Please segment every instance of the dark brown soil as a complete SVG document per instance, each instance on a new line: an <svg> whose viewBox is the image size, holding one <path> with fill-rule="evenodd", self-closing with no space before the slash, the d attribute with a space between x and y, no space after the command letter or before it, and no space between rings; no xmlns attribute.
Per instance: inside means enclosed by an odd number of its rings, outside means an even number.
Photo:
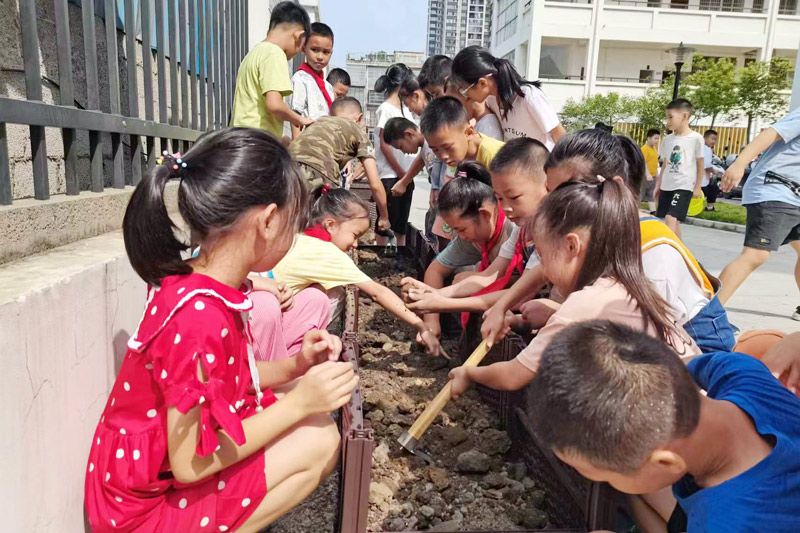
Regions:
<svg viewBox="0 0 800 533"><path fill-rule="evenodd" d="M421 440L421 446L436 462L432 465L408 453L397 443L397 437L411 425L427 404L446 383L449 364L456 364L458 344L445 341L445 348L453 357L453 363L441 358L430 358L414 341L416 332L366 297L362 297L360 310L361 360L361 382L364 393L366 417L375 431L376 448L373 459L368 526L370 532L419 530L442 531L478 530L516 530L547 527L547 516L541 509L545 494L528 475L523 464L506 462L511 443L507 434L501 430L497 416L479 400L474 389L448 405ZM412 265L401 257L380 259L373 251L363 250L359 252L359 267L375 279L398 291L401 277L414 273Z"/></svg>

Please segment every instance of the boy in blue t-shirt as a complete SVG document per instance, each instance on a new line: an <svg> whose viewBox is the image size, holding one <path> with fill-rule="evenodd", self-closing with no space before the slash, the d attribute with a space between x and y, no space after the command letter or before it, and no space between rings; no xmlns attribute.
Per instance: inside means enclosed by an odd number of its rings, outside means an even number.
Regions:
<svg viewBox="0 0 800 533"><path fill-rule="evenodd" d="M539 370L530 388L531 419L542 441L560 458L591 480L608 482L619 490L631 494L654 494L671 485L674 494L688 518L688 532L800 532L800 400L775 379L763 363L745 354L718 352L702 355L685 366L667 344L627 327L607 321L593 321L572 325L555 338L545 351Z"/></svg>

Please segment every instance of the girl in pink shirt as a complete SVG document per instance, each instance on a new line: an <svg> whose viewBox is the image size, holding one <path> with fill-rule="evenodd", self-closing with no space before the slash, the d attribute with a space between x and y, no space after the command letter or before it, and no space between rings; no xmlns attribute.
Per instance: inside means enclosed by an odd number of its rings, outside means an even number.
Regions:
<svg viewBox="0 0 800 533"><path fill-rule="evenodd" d="M603 180L594 184L575 182L564 183L546 197L526 231L531 231L545 274L559 293L567 295L562 305L552 313L531 343L513 360L480 367L458 368L451 371L453 397L460 395L472 380L499 390L519 390L531 381L535 374L543 351L555 334L571 324L601 318L625 324L642 330L669 343L680 357L692 357L701 352L681 327L674 323L667 305L648 283L643 273L640 246L641 242L636 201L624 184L614 180Z"/></svg>

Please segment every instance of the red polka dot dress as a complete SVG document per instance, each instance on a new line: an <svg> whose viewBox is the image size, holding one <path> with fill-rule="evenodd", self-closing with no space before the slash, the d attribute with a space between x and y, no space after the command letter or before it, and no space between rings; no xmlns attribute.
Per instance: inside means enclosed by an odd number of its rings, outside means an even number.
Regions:
<svg viewBox="0 0 800 533"><path fill-rule="evenodd" d="M249 339L248 314L252 306L247 294L199 274L165 277L160 288L150 288L143 318L128 345L128 350L93 439L85 479L85 504L92 532L201 532L234 531L242 525L260 503L267 491L263 453L258 453L196 483L183 484L174 479L169 466L167 432L167 410L174 405L183 414L199 405L201 426L196 449L197 456L205 457L219 449L216 430L224 430L239 446L245 442L241 421L277 401L271 391L257 394L258 376ZM198 364L202 366L206 381L198 380Z"/></svg>

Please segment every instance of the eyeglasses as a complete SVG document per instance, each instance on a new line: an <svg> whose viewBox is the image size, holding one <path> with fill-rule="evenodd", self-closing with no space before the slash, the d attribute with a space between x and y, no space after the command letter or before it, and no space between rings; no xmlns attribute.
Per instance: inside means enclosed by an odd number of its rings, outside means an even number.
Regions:
<svg viewBox="0 0 800 533"><path fill-rule="evenodd" d="M474 82L466 88L462 89L459 89L459 94L463 97L468 99L467 92L470 90L475 86L477 82Z"/></svg>

